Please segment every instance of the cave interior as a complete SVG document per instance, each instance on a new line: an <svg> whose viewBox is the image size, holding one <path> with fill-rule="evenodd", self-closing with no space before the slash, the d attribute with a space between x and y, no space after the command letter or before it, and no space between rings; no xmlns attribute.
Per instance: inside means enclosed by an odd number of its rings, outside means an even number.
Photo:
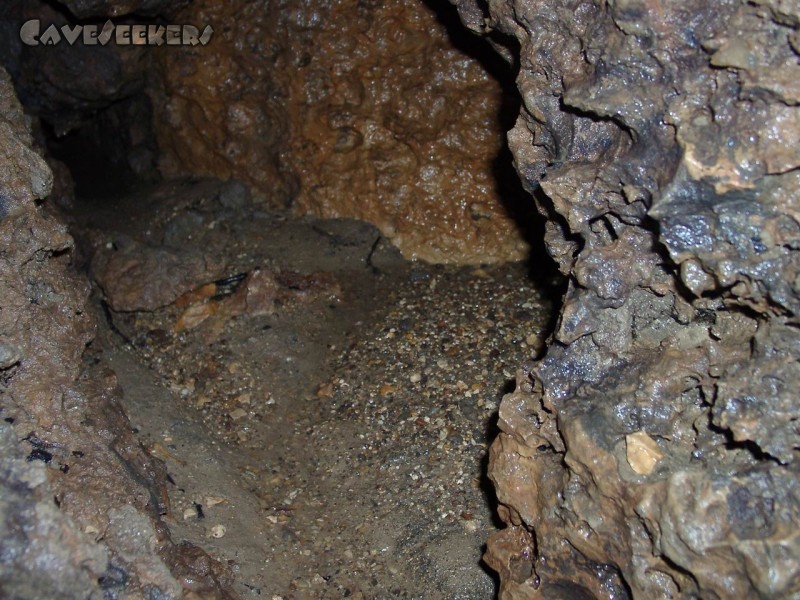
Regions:
<svg viewBox="0 0 800 600"><path fill-rule="evenodd" d="M595 599L800 597L797 392L800 379L800 156L800 8L779 0L670 3L662 0L409 0L384 4L367 0L181 0L8 0L0 10L0 314L0 593L8 598L267 598Z"/></svg>

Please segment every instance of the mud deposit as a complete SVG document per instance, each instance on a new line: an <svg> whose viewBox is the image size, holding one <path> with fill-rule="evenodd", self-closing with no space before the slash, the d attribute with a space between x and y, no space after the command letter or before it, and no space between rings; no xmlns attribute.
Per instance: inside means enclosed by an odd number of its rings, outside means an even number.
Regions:
<svg viewBox="0 0 800 600"><path fill-rule="evenodd" d="M210 180L196 180L157 187L79 220L96 280L116 282L96 291L94 307L102 327L85 358L94 370L114 369L124 396L123 403L139 440L167 465L170 511L164 518L175 539L189 539L232 570L235 590L244 598L488 598L494 594L495 582L480 561L483 543L494 529L491 487L485 478L488 444L494 433L493 417L518 365L542 349L537 333L546 323L549 305L520 265L489 269L422 266L403 261L373 227L354 220L292 220L280 213L241 209L249 200L243 188ZM242 308L235 298L266 273L276 273L271 289ZM226 275L247 272L235 292L219 283L210 295L183 293ZM171 242L180 241L183 265L198 263L194 284L170 265ZM151 285L119 286L125 275L149 281ZM217 265L209 270L202 256L214 256ZM187 321L187 313L206 317L201 322ZM130 266L139 260L148 266L141 272Z"/></svg>

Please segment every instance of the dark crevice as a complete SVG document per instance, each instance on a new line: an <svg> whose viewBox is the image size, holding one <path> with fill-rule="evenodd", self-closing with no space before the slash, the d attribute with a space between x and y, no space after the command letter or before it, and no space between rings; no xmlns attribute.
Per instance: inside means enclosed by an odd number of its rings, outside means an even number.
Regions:
<svg viewBox="0 0 800 600"><path fill-rule="evenodd" d="M158 179L156 168L157 146L150 121L152 108L146 94L141 92L131 97L115 102L78 128L62 136L57 135L53 127L43 121L42 128L47 147L52 156L66 165L74 181L76 198L87 200L110 197L128 192L136 186L145 183L150 183ZM138 125L143 133L141 141L135 141L128 121L129 115L139 115Z"/></svg>
<svg viewBox="0 0 800 600"><path fill-rule="evenodd" d="M497 32L492 32L498 41L508 48L515 59L515 64L511 65L502 58L487 40L467 30L461 22L455 7L449 4L425 0L426 6L436 13L438 20L445 26L453 46L479 63L500 85L502 92L501 106L497 118L499 129L503 132L501 149L492 165L496 193L506 212L516 224L518 231L531 248L529 258L529 276L538 283L547 284L557 275L557 270L543 244L545 219L536 209L533 197L525 188L515 167L514 158L505 135L515 124L521 108L521 99L515 82L518 69L519 45L515 39ZM488 15L488 7L484 6L484 10Z"/></svg>

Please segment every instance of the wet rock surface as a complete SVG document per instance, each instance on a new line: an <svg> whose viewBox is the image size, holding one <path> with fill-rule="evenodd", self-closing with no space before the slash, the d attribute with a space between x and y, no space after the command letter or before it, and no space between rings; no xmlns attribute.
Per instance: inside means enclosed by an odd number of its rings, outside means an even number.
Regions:
<svg viewBox="0 0 800 600"><path fill-rule="evenodd" d="M513 376L513 365L539 352L550 301L527 278L523 266L489 269L434 267L409 264L390 246L382 247L378 229L354 220L287 219L284 213L260 210L235 212L226 206L238 184L196 179L168 184L79 216L84 242L96 256L117 252L107 241L123 235L154 248L181 237L184 252L216 255L225 273L274 273L273 301L268 310L218 310L192 328L176 329L185 308L174 303L151 310L108 311L110 328L103 328L87 360L97 368L118 372L126 408L149 453L164 460L172 483L168 486L171 510L166 519L174 538L193 541L234 572L234 589L243 597L318 598L364 597L485 598L493 595L495 583L480 562L482 540L495 529L491 492L483 473L498 400ZM239 290L222 299L197 295L198 306L234 300ZM129 219L145 204L149 218ZM170 271L166 266L151 273L156 280ZM202 288L206 277L198 273L194 288ZM238 194L237 203L254 201ZM181 229L189 214L192 227Z"/></svg>
<svg viewBox="0 0 800 600"><path fill-rule="evenodd" d="M45 124L40 140L48 139L54 158L68 162L82 196L104 197L136 182L189 175L239 179L249 185L261 201L274 208L292 206L297 214L357 218L374 224L408 257L443 263L476 264L525 259L539 225L511 167L502 135L517 107L505 101L497 76L511 85L512 71L477 38L467 40L447 6L417 1L389 6L346 0L321 5L315 2L192 2L72 0L61 2L10 0L0 13L0 29L8 34L0 49L0 60L10 71L23 104ZM38 18L43 27L72 27L108 16L115 23L210 25L215 32L206 46L89 45L62 41L56 46L22 44L19 33L22 22Z"/></svg>
<svg viewBox="0 0 800 600"><path fill-rule="evenodd" d="M514 174L496 164L502 147L500 86L476 59L456 49L434 11L420 1L389 5L344 0L325 4L314 2L195 2L177 17L194 22L214 24L217 35L208 46L158 54L161 75L153 93L163 172L169 176L186 174L234 177L248 183L267 203L293 205L299 213L328 217L353 217L373 223L408 257L448 263L482 263L524 259L528 249L522 226L509 215L508 205L514 205L513 186L495 178L498 171L515 182Z"/></svg>
<svg viewBox="0 0 800 600"><path fill-rule="evenodd" d="M56 2L11 0L0 13L0 28L8 34L0 53L26 106L47 124L56 158L66 158L95 189L79 191L105 197L111 185L155 176L157 166L166 178L189 175L242 179L263 201L273 207L293 205L298 214L358 218L374 223L407 256L448 263L479 263L525 259L531 229L521 190L507 160L497 158L503 148L502 129L515 109L504 106L496 69L510 82L512 72L486 48L471 54L456 48L464 42L451 39L441 14L421 0L390 6L345 0L323 5L313 2L194 2L71 0ZM127 22L210 25L215 32L208 45L158 47L70 44L26 46L18 38L21 23L39 18L43 28L68 26L105 17ZM105 164L99 177L91 175L91 162Z"/></svg>
<svg viewBox="0 0 800 600"><path fill-rule="evenodd" d="M485 147L497 151L489 134L459 120L497 101L474 63L456 58L455 74L437 62L451 51L430 12L365 3L283 4L274 19L263 4L194 3L190 11L167 16L222 23L216 46L157 55L66 47L63 56L21 49L14 24L25 18L71 19L52 3L7 2L2 9L0 52L42 130L24 118L5 78L0 84L2 298L0 346L4 539L3 585L16 593L177 596L181 591L224 598L232 570L237 592L311 598L349 596L473 597L492 589L467 549L494 530L478 475L493 395L516 367L515 389L501 401L489 468L506 528L491 535L485 561L500 574L503 598L793 597L800 594L797 573L797 150L797 9L778 0L673 3L512 0L490 3L456 0L462 21L517 66L522 112L508 138L518 172L547 221L547 249L570 281L556 330L541 354L539 299L512 267L494 272L409 267L386 240L393 237L407 255L465 262L516 257L521 241L489 197ZM197 179L151 188L130 202L75 217L83 239L79 250L44 200L54 183L52 173L33 148L33 138L85 130L57 159L108 129L124 141L125 151L101 143L136 177L149 174L156 159L145 88L154 102L163 172L236 176L252 186ZM161 2L63 2L82 17L160 11ZM375 221L377 228L347 220L290 219L273 208L293 203L325 215L355 214ZM64 567L70 580L31 580L28 557ZM92 304L72 262L91 264L101 290ZM64 206L69 206L69 179L54 161ZM175 536L198 544L172 544L165 520ZM120 408L121 389L134 425ZM21 533L9 516L31 526Z"/></svg>
<svg viewBox="0 0 800 600"><path fill-rule="evenodd" d="M502 598L620 597L792 597L798 593L796 385L798 218L794 207L797 176L797 91L790 81L797 66L797 10L779 1L668 4L659 2L557 2L515 1L490 4L455 1L466 25L486 35L489 29L517 39L520 45L519 89L525 106L508 138L521 176L548 220L547 247L570 282L557 328L544 358L517 371L516 390L499 405L500 437L493 443L489 473L496 485L506 529L491 538L486 561L502 574Z"/></svg>

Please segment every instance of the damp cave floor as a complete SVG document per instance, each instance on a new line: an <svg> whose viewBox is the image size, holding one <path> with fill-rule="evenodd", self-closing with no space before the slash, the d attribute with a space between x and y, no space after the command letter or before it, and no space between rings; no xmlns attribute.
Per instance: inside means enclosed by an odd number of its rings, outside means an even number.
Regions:
<svg viewBox="0 0 800 600"><path fill-rule="evenodd" d="M486 476L489 443L495 434L499 400L512 387L516 368L538 351L550 315L549 292L532 281L525 265L452 267L405 261L371 225L349 219L320 220L262 208L241 190L215 180L175 181L109 201L80 204L72 219L80 255L87 265L97 253L112 251L126 240L213 256L225 274L267 272L300 274L269 311L220 311L176 334L175 327L185 307L171 305L148 311L112 311L100 286L94 284L93 301L99 328L86 356L95 366L113 368L123 391L123 404L142 445L166 463L171 510L165 519L174 540L197 544L232 570L235 590L242 598L293 599L362 598L488 599L496 596L496 581L480 560L486 538L497 529L492 488ZM168 284L170 272L150 274Z"/></svg>

